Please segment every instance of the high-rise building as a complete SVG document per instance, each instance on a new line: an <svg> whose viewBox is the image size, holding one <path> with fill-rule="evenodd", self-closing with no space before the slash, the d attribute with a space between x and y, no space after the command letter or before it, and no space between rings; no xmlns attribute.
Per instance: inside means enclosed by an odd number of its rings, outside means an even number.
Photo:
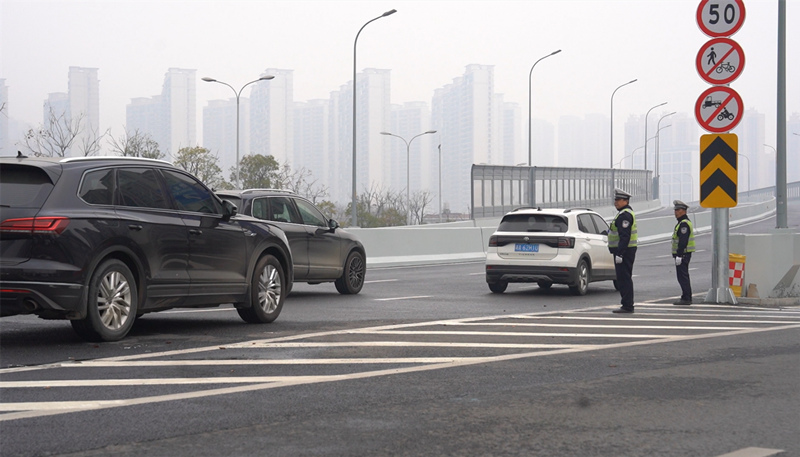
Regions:
<svg viewBox="0 0 800 457"><path fill-rule="evenodd" d="M170 68L165 76L161 94L148 98L134 98L126 108L126 128L129 134L137 130L141 133L149 135L159 144L159 148L167 160L172 160L181 148L196 146L196 70L188 69Z"/></svg>
<svg viewBox="0 0 800 457"><path fill-rule="evenodd" d="M224 179L229 180L230 176L236 165L237 131L237 105L236 98L231 98L227 100L210 100L207 106L203 108L203 140L202 145L218 158L218 165L222 169ZM241 97L239 101L239 150L241 155L250 150L249 131L249 99Z"/></svg>
<svg viewBox="0 0 800 457"><path fill-rule="evenodd" d="M8 87L5 83L5 79L0 78L0 155L8 155L11 147L11 143L9 135L9 115L8 92Z"/></svg>
<svg viewBox="0 0 800 457"><path fill-rule="evenodd" d="M444 206L449 208L452 213L470 213L472 191L470 175L472 164L489 163L500 151L500 127L496 124L501 121L494 91L494 66L471 64L466 67L463 76L453 79L452 83L435 90L432 102L432 117L433 129L439 131L442 145L442 195Z"/></svg>
<svg viewBox="0 0 800 457"><path fill-rule="evenodd" d="M508 102L503 102L501 107L502 111L502 130L501 134L502 144L502 159L498 164L507 165L515 165L523 161L522 155L521 132L521 111L518 103ZM524 161L527 161L527 157L525 157Z"/></svg>
<svg viewBox="0 0 800 457"><path fill-rule="evenodd" d="M315 187L328 189L328 194L334 182L328 179L331 163L329 151L329 124L330 120L329 111L330 101L319 99L301 103L296 101L293 108L294 124L293 154L294 158L291 169L298 171L304 169L311 173L310 180Z"/></svg>
<svg viewBox="0 0 800 457"><path fill-rule="evenodd" d="M437 172L432 159L439 160L433 157L431 145L436 142L437 138L434 134L422 135L412 141L414 137L432 129L431 124L429 104L423 102L408 102L402 105L392 105L388 132L401 137L407 141L411 141L408 155L406 144L400 139L388 136L383 139L387 153L384 169L384 183L394 191L402 191L406 189L407 175L409 170L410 192L414 193L422 190L433 191L431 183L436 184L431 174Z"/></svg>
<svg viewBox="0 0 800 457"><path fill-rule="evenodd" d="M775 162L776 154L774 149L765 145L765 115L752 108L744 111L742 120L731 132L738 135L738 153L747 159L738 158L738 188L742 190L763 188L775 185ZM746 183L745 187L741 186Z"/></svg>
<svg viewBox="0 0 800 457"><path fill-rule="evenodd" d="M556 162L555 145L555 126L546 120L538 119L532 119L530 128L531 132L531 137L530 141L532 165L546 167L550 167L555 166ZM524 156L520 162L528 163L528 144L526 143L524 149L525 149Z"/></svg>
<svg viewBox="0 0 800 457"><path fill-rule="evenodd" d="M263 72L261 76L273 75L275 79L263 81L253 84L250 94L250 149L247 153L259 154L267 156L271 155L281 164L293 164L293 141L295 133L292 123L293 119L292 110L294 105L293 96L293 70L287 70L268 68Z"/></svg>
<svg viewBox="0 0 800 457"><path fill-rule="evenodd" d="M70 119L81 118L80 132L75 139L72 150L77 154L86 151L88 143L95 141L100 134L99 119L99 91L98 68L70 67L68 78L69 114Z"/></svg>
<svg viewBox="0 0 800 457"><path fill-rule="evenodd" d="M668 206L676 199L688 202L698 201L699 195L699 136L697 123L693 116L683 113L678 113L664 119L660 131L656 131L656 139L652 141L655 153L653 157L655 161L658 181L659 197L663 204Z"/></svg>

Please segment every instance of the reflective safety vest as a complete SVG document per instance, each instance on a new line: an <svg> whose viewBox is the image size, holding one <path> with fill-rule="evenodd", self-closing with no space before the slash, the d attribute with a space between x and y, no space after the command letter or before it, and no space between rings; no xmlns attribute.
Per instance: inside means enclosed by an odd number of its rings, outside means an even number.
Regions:
<svg viewBox="0 0 800 457"><path fill-rule="evenodd" d="M686 247L684 251L688 253L695 252L695 246L694 231L692 223L690 219L684 219L679 222L675 227L672 237L672 254L677 256L679 239L678 231L680 227L685 222L690 232L688 241Z"/></svg>
<svg viewBox="0 0 800 457"><path fill-rule="evenodd" d="M630 208L625 208L619 212L610 225L610 230L608 234L608 244L609 248L618 248L620 237L616 223L617 219L622 212L629 212L633 219L633 223L631 229L630 239L627 247L637 247L638 243L638 237L636 220L635 215Z"/></svg>

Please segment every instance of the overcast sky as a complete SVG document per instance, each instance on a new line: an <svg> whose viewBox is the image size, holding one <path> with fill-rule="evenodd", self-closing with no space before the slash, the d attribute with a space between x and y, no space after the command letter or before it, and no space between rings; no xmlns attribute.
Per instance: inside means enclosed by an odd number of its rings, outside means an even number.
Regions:
<svg viewBox="0 0 800 457"><path fill-rule="evenodd" d="M392 102L430 101L434 91L462 75L467 64L495 65L495 90L509 102L517 102L527 126L528 75L533 62L559 48L563 51L538 63L533 72L532 115L557 125L559 115L609 114L611 94L617 86L635 78L639 81L617 91L614 101L615 148L622 148L623 124L629 115L641 115L658 103L669 102L650 116L676 111L692 116L696 99L708 86L694 69L697 52L710 39L699 30L695 16L700 0L413 1L409 0L335 1L173 1L76 1L0 0L0 76L9 88L10 117L35 125L42 122L42 105L49 92L66 92L69 66L99 68L101 129L109 128L119 137L125 122L125 107L133 98L160 94L165 72L171 67L197 69L198 143L202 143L201 111L208 100L230 98L233 92L223 86L199 81L206 75L238 87L258 77L267 68L294 69L294 100L323 99L353 78L353 40L362 24L392 8L398 12L368 25L358 39L358 68L391 69ZM766 115L766 143L775 144L778 0L744 0L747 15L742 29L732 37L743 47L747 62L741 77L730 84L742 97L745 108L754 108ZM800 0L787 0L787 112L800 112Z"/></svg>

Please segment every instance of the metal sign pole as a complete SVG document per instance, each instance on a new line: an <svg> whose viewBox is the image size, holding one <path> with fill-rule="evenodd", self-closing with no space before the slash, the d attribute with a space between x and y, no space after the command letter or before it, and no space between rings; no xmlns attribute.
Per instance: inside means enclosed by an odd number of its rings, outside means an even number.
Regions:
<svg viewBox="0 0 800 457"><path fill-rule="evenodd" d="M720 303L737 304L735 296L729 286L728 279L729 270L728 251L729 215L729 208L712 208L712 215L713 246L712 261L712 287L708 292L704 303Z"/></svg>

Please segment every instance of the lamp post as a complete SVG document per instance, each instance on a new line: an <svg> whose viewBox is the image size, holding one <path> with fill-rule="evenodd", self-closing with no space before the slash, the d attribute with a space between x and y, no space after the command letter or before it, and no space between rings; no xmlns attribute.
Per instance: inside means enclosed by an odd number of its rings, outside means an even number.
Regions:
<svg viewBox="0 0 800 457"><path fill-rule="evenodd" d="M219 83L229 87L234 93L236 97L236 186L241 189L240 170L239 132L240 116L240 96L244 88L251 84L265 80L270 80L275 77L272 75L266 75L243 85L238 92L230 84L208 77L202 77L201 80L205 82Z"/></svg>
<svg viewBox="0 0 800 457"><path fill-rule="evenodd" d="M392 133L386 132L380 132L381 135L393 136L402 140L406 144L407 150L407 196L406 200L407 204L407 223L411 226L410 197L410 146L414 139L423 135L436 133L436 130L430 130L416 135L407 141L402 137L398 135Z"/></svg>
<svg viewBox="0 0 800 457"><path fill-rule="evenodd" d="M537 63L542 60L546 58L561 52L561 50L559 49L537 60L533 65L530 70L529 75L529 110L528 147L528 166L532 166L532 160L531 137L532 126L531 113L531 92L532 72Z"/></svg>
<svg viewBox="0 0 800 457"><path fill-rule="evenodd" d="M442 171L441 148L441 143L438 146L438 159L439 157L438 166L438 172L439 176L438 183L438 192L439 222L442 222L442 207L441 178Z"/></svg>
<svg viewBox="0 0 800 457"><path fill-rule="evenodd" d="M644 168L646 170L648 169L647 164L647 134L648 120L649 114L652 110L656 108L664 105L668 102L664 102L662 103L654 106L647 111L645 121L645 140L646 138L645 145Z"/></svg>
<svg viewBox="0 0 800 457"><path fill-rule="evenodd" d="M395 8L384 13L380 16L374 18L365 23L359 30L354 40L353 65L353 76L352 99L353 103L352 110L352 131L352 194L351 223L352 227L357 227L357 142L356 109L357 105L356 100L357 89L356 80L357 75L356 64L356 55L358 37L363 29L372 22L395 13Z"/></svg>
<svg viewBox="0 0 800 457"><path fill-rule="evenodd" d="M634 79L617 87L612 93L611 100L610 123L610 167L613 168L613 109L613 102L616 91L625 86L633 83L637 81L637 79Z"/></svg>
<svg viewBox="0 0 800 457"><path fill-rule="evenodd" d="M747 174L748 180L748 201L749 199L749 191L751 190L750 183L750 169L749 158L745 155L741 153L738 153L736 154L746 159L747 160L748 172L748 176Z"/></svg>
<svg viewBox="0 0 800 457"><path fill-rule="evenodd" d="M660 126L660 122L665 118L672 115L676 114L676 112L672 112L665 115L660 118L657 124L656 145L656 150L655 159L656 163L654 169L655 167L655 172L656 176L660 176L660 136L659 134L661 129ZM663 127L665 128L670 125Z"/></svg>

